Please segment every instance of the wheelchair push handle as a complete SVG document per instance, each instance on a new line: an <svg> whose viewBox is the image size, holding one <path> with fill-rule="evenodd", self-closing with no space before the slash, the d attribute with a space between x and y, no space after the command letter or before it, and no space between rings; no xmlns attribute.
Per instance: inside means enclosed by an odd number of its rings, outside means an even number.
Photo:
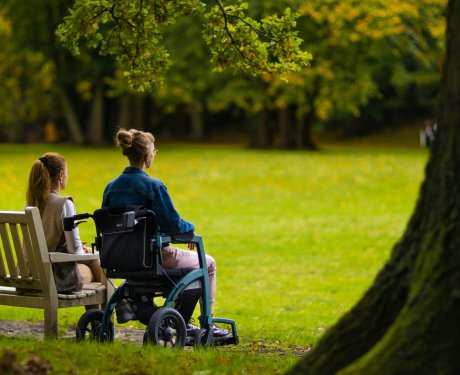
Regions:
<svg viewBox="0 0 460 375"><path fill-rule="evenodd" d="M93 215L88 213L84 213L82 214L77 214L72 216L66 217L63 220L64 231L70 231L77 227L80 223L85 222L83 221L78 221L93 217Z"/></svg>

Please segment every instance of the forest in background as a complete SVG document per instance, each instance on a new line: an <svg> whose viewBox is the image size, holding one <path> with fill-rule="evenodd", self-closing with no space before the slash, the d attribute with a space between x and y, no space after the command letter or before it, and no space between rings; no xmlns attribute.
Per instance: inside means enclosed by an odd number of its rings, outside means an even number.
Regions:
<svg viewBox="0 0 460 375"><path fill-rule="evenodd" d="M299 14L296 26L303 48L314 56L309 66L283 80L271 73L257 77L225 71L216 72L210 62L210 54L202 36L203 21L194 16L182 17L165 29L164 44L172 61L164 80L145 92L135 92L128 87L113 58L102 56L82 45L78 56L72 55L59 41L55 31L68 14L74 0L36 0L25 2L4 0L0 6L0 74L3 84L0 88L0 142L70 142L76 144L101 145L109 143L117 127L133 127L149 130L163 140L246 140L252 147L312 149L318 147L314 134L332 132L347 136L361 135L421 119L435 119L444 44L445 24L444 13L446 0L415 0L402 3L396 0L379 1L285 0L250 1L248 11L253 18L260 18L272 13L282 14L287 6Z"/></svg>

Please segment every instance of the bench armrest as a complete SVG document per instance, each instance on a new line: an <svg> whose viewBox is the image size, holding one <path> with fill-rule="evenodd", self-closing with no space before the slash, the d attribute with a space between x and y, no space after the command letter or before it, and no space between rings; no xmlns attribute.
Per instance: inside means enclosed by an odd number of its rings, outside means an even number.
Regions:
<svg viewBox="0 0 460 375"><path fill-rule="evenodd" d="M99 254L81 254L81 255L65 253L57 252L50 252L49 254L50 262L53 263L67 262L84 261L90 260L99 259Z"/></svg>

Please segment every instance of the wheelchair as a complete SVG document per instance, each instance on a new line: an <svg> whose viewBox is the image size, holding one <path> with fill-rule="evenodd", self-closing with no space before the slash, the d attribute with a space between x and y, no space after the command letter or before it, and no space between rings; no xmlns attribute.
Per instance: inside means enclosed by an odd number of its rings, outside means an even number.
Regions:
<svg viewBox="0 0 460 375"><path fill-rule="evenodd" d="M76 341L88 339L100 342L110 342L114 340L114 329L113 314L118 303L124 299L130 302L137 320L147 326L143 338L143 345L152 344L168 348L182 348L187 345L196 347L233 344L237 345L239 341L235 321L231 319L213 317L210 308L210 289L204 248L202 238L192 233L173 236L161 234L158 230L155 213L150 210L137 207L100 208L92 214L86 213L64 218L64 230L71 230L89 218L94 220L97 235L91 249L99 251L101 265L107 278L125 279L116 289L103 310L92 309L85 312L79 319L76 330ZM162 265L161 248L170 244L186 244L195 243L200 266L198 269L165 269ZM187 335L187 325L200 298L201 301L200 329L193 335ZM229 334L223 338L213 338L213 327L215 323L230 325ZM164 299L163 305L158 307L155 303L157 297Z"/></svg>

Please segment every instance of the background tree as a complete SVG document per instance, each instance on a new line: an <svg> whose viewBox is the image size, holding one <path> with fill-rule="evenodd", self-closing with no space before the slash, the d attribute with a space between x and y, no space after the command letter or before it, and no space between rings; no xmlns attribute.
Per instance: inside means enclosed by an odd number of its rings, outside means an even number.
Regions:
<svg viewBox="0 0 460 375"><path fill-rule="evenodd" d="M160 107L164 113L177 113L183 111L187 117L188 133L187 138L194 141L202 141L205 136L205 113L207 108L206 99L210 94L217 75L212 73L208 50L201 35L202 28L200 20L195 14L179 18L176 23L170 27L165 34L164 41L165 46L170 53L171 65L166 74L164 83L153 88L152 95L156 105ZM173 131L174 124L166 124L167 129L163 129L169 133Z"/></svg>
<svg viewBox="0 0 460 375"><path fill-rule="evenodd" d="M282 141L282 145L312 148L316 147L311 131L315 125L337 123L342 128L346 125L356 133L365 131L378 121L388 123L395 112L407 111L406 93L423 79L426 86L435 87L439 79L438 75L442 46L436 43L442 31L442 11L445 5L445 1L433 0L415 1L403 4L396 0L380 1L332 1L314 0L298 3L300 15L299 21L300 35L313 55L312 66L289 78L288 84L276 78L271 81L270 88L276 107L283 111L294 112L286 115L293 119L288 124L292 129L280 129L288 136L296 133L297 143L287 140ZM365 122L360 120L363 109L367 107L370 101L379 102L380 98L384 103L392 103L393 107L380 108L379 116L366 118ZM412 90L411 95L414 104L417 100ZM373 113L378 113L375 105ZM437 98L435 93L431 98Z"/></svg>
<svg viewBox="0 0 460 375"><path fill-rule="evenodd" d="M205 4L193 0L171 1L92 1L91 6L79 0L69 15L67 8L75 2L68 0L50 0L22 2L6 0L1 5L14 31L8 43L14 43L18 52L27 50L40 55L49 67L52 88L41 95L46 101L56 103L51 110L42 104L42 112L64 128L65 139L97 145L110 138L116 125L149 127L156 132L175 136L190 131L192 138L199 139L221 131L225 123L235 123L231 130L240 138L250 136L252 147L316 148L312 131L318 128L356 134L366 132L398 120L402 124L415 115L431 117L440 65L440 13L445 0L418 0L402 4L394 0L378 1L282 0L252 1L250 7L241 2L209 1ZM81 53L73 57L58 43L54 30L67 13L68 17L60 32L69 47ZM301 52L299 35L305 41L303 46L315 55L311 67L306 67L310 55ZM20 129L18 117L9 110L9 129ZM96 50L88 49L84 41L110 56L99 56ZM10 81L14 76L10 70L4 70L5 79ZM222 73L214 74L209 71L214 68ZM293 11L285 13L285 7L291 7Z"/></svg>
<svg viewBox="0 0 460 375"><path fill-rule="evenodd" d="M80 56L75 57L58 42L55 32L58 25L63 19L72 3L72 0L35 0L24 2L5 0L1 5L6 17L12 25L13 29L10 40L21 51L28 51L41 55L48 65L52 66L52 72L48 78L51 82L52 91L46 96L55 103L52 115L56 123L64 124L66 136L73 143L80 144L84 142L85 138L92 144L99 144L103 142L103 137L105 94L104 80L106 76L113 74L113 61L109 58L98 58L98 55L83 48Z"/></svg>
<svg viewBox="0 0 460 375"><path fill-rule="evenodd" d="M257 79L247 75L239 75L235 77L221 77L221 83L211 92L207 91L209 107L217 111L221 111L236 107L245 112L246 127L253 128L251 145L259 147L302 148L317 149L311 132L319 125L330 128L337 124L339 131L354 134L369 132L379 126L387 126L397 119L417 115L431 116L437 93L436 89L439 78L441 53L443 45L441 35L443 28L442 11L446 5L438 0L425 0L404 4L391 0L384 4L378 1L361 2L356 0L351 2L318 0L309 2L299 1L260 1L251 3L250 14L252 18L263 18L269 14L281 12L287 4L302 14L297 23L301 35L314 57L310 66L291 75L285 80L276 75L264 74Z"/></svg>
<svg viewBox="0 0 460 375"><path fill-rule="evenodd" d="M6 140L11 141L24 141L24 136L31 127L41 120L52 114L52 105L51 94L53 87L54 65L49 62L42 53L22 48L14 41L11 23L0 10L0 37L3 45L0 51L0 77L3 77L0 89L0 128ZM40 139L42 128L35 129L36 139Z"/></svg>
<svg viewBox="0 0 460 375"><path fill-rule="evenodd" d="M390 259L361 300L327 332L311 353L288 373L298 374L460 374L460 359L457 352L460 342L460 254L460 167L460 108L458 104L460 98L460 0L449 0L447 8L446 59L443 71L439 112L440 130L436 137L426 169L426 174L415 210L401 240L395 245Z"/></svg>

